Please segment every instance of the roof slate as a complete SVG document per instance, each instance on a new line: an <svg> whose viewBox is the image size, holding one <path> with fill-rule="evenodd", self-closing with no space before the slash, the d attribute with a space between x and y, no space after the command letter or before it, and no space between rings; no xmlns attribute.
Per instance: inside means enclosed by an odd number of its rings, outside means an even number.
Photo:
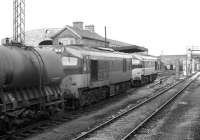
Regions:
<svg viewBox="0 0 200 140"><path fill-rule="evenodd" d="M26 34L25 44L28 45L37 46L40 42L45 40L49 40L53 39L59 35L67 29L71 30L74 34L81 38L86 39L90 39L104 42L105 40L105 38L95 32L91 32L87 30L84 30L70 26L69 27L68 25L63 28L47 28L32 30L28 31L24 34ZM125 50L125 51L134 50L149 51L146 48L119 41L110 39L107 39L107 42L111 44L113 44L118 46L120 47L113 47L113 49L118 51Z"/></svg>
<svg viewBox="0 0 200 140"><path fill-rule="evenodd" d="M104 37L103 37L100 35L94 32L91 32L87 30L83 30L78 28L73 27L66 25L68 26L66 26L58 32L52 36L50 37L54 38L58 35L65 31L67 29L69 29L73 31L79 35L80 37L88 39L97 40L101 41L105 41Z"/></svg>
<svg viewBox="0 0 200 140"><path fill-rule="evenodd" d="M108 40L110 43L111 44L122 46L132 46L132 44L130 44L116 40L108 39Z"/></svg>
<svg viewBox="0 0 200 140"><path fill-rule="evenodd" d="M60 28L45 28L41 29L37 29L28 31L25 33L26 38L25 39L25 44L28 45L32 46L36 46L42 41L47 40L51 40L50 36L51 37L54 34L61 30Z"/></svg>

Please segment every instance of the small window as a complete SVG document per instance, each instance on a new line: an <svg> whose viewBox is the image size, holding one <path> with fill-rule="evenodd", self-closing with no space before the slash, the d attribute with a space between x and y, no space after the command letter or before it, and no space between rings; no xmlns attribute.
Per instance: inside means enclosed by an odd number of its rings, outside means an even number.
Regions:
<svg viewBox="0 0 200 140"><path fill-rule="evenodd" d="M127 64L126 59L123 59L123 72L126 72L127 70Z"/></svg>
<svg viewBox="0 0 200 140"><path fill-rule="evenodd" d="M75 40L70 40L70 44L75 44L74 41Z"/></svg>
<svg viewBox="0 0 200 140"><path fill-rule="evenodd" d="M72 57L62 57L62 65L65 66L74 66L78 65L78 58Z"/></svg>

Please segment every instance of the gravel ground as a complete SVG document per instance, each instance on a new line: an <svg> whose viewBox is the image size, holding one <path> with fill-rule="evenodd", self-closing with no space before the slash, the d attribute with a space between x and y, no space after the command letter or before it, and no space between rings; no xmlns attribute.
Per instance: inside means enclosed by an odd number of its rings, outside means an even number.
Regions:
<svg viewBox="0 0 200 140"><path fill-rule="evenodd" d="M83 133L87 130L96 125L100 122L107 120L107 119L112 117L117 113L123 112L125 109L131 107L129 106L135 104L138 102L150 96L155 93L155 91L147 86L134 91L136 90L133 89L128 91L128 93L124 95L120 95L111 99L102 102L97 104L94 108L91 109L91 111L84 114L84 112L82 116L58 126L52 129L47 130L43 133L27 139L30 140L63 140L70 139L76 135L81 132ZM174 78L170 78L170 79L165 82L169 83L174 81Z"/></svg>
<svg viewBox="0 0 200 140"><path fill-rule="evenodd" d="M154 120L147 123L145 127L141 130L138 133L133 139L140 140L200 140L200 132L199 134L200 128L200 78L199 78L180 96L176 101L176 102L168 106L167 109L160 114L156 116Z"/></svg>
<svg viewBox="0 0 200 140"><path fill-rule="evenodd" d="M129 113L118 120L109 125L102 129L98 131L87 139L88 140L117 140L121 139L124 135L125 134L129 133L130 131L142 121L150 114L155 111L155 109L159 108L161 104L173 96L176 89L172 89L160 96L151 102L148 103L148 105L141 106L141 107ZM178 85L178 89L182 87L182 85Z"/></svg>

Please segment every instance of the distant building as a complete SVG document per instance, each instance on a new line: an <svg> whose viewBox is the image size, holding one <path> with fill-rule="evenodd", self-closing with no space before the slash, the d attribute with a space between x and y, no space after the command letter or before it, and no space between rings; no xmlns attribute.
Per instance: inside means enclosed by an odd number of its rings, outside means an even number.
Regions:
<svg viewBox="0 0 200 140"><path fill-rule="evenodd" d="M94 25L89 25L85 26L85 30L83 27L83 22L73 22L73 27L67 25L62 29L51 37L53 40L53 44L56 45L63 45L78 44L82 44L93 47L104 47L105 45L105 41L104 37L101 36L95 32ZM106 43L108 47L109 43L108 40Z"/></svg>
<svg viewBox="0 0 200 140"><path fill-rule="evenodd" d="M180 70L183 70L183 66L185 61L186 61L186 55L161 55L160 58L161 62L163 63L166 68L167 69L174 70L177 62L177 60L180 64Z"/></svg>
<svg viewBox="0 0 200 140"><path fill-rule="evenodd" d="M36 46L41 45L61 45L80 44L85 45L91 47L105 47L105 46L113 49L117 51L128 52L132 53L133 52L148 52L148 49L138 46L111 39L106 39L99 34L95 32L95 26L93 25L89 25L83 26L83 22L73 22L73 26L66 25L64 28L50 28L40 29L28 31L26 33L26 39L25 41L26 45ZM105 39L106 40L106 44L105 41Z"/></svg>
<svg viewBox="0 0 200 140"><path fill-rule="evenodd" d="M25 36L26 36L25 39L25 43L26 45L35 46L46 44L46 45L49 44L47 45L52 45L52 41L53 41L51 37L52 36L56 33L62 29L60 28L45 28L41 29L36 29L28 31L26 31Z"/></svg>

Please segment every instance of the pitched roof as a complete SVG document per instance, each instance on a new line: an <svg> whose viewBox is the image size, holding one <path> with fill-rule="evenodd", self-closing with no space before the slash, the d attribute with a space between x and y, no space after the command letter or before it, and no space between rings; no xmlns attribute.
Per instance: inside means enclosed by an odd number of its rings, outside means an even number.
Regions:
<svg viewBox="0 0 200 140"><path fill-rule="evenodd" d="M64 28L52 36L50 37L54 38L61 34L63 32L67 29L71 31L76 35L81 38L92 39L92 40L105 41L105 38L98 34L97 33L86 30L78 29L80 28L73 27L66 25Z"/></svg>
<svg viewBox="0 0 200 140"><path fill-rule="evenodd" d="M61 30L60 28L44 28L42 29L38 29L27 31L25 34L26 38L25 39L25 44L27 45L36 46L42 41L47 40L51 40L50 36L51 37L54 34Z"/></svg>
<svg viewBox="0 0 200 140"><path fill-rule="evenodd" d="M120 46L132 46L132 44L130 44L116 40L109 39L107 40L111 43L109 44L112 44Z"/></svg>
<svg viewBox="0 0 200 140"><path fill-rule="evenodd" d="M112 49L116 50L114 51L119 51L129 53L137 52L148 51L148 49L144 47L141 47L136 45L132 45L130 46L126 46L116 47L112 47Z"/></svg>
<svg viewBox="0 0 200 140"><path fill-rule="evenodd" d="M87 30L83 30L78 28L72 27L67 25L63 28L49 28L37 29L28 31L24 34L26 34L25 44L28 45L35 46L39 45L39 43L45 40L51 40L58 36L59 35L67 29L74 33L77 37L82 38L96 40L104 42L105 40L105 38L98 34L94 32L91 32ZM149 51L146 48L119 41L110 39L107 39L107 43L108 41L111 45L112 44L119 46L120 47L113 47L113 49L117 51L128 52Z"/></svg>
<svg viewBox="0 0 200 140"><path fill-rule="evenodd" d="M148 50L147 48L135 45L134 45L127 43L115 40L109 39L107 40L110 42L111 48L117 51L125 52L129 53L134 52L149 51ZM112 47L112 45L116 45L116 47Z"/></svg>

